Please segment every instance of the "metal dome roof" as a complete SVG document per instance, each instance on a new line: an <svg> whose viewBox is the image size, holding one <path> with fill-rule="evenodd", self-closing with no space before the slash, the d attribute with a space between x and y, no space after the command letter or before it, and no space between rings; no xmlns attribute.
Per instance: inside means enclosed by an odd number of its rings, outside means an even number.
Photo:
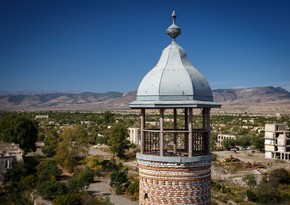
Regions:
<svg viewBox="0 0 290 205"><path fill-rule="evenodd" d="M214 103L211 89L205 77L194 67L192 65L187 57L185 50L175 42L176 35L167 30L168 35L170 35L173 40L169 46L164 49L157 65L144 77L139 86L136 101L131 102L129 106L133 108L151 107L155 108L162 107L220 107L220 104ZM174 19L173 24L175 24L176 15L174 11L173 16Z"/></svg>

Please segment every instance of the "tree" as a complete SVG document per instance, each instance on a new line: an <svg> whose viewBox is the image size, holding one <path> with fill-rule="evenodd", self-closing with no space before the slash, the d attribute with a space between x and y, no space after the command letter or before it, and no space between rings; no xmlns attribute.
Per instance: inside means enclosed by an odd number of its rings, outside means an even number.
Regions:
<svg viewBox="0 0 290 205"><path fill-rule="evenodd" d="M223 146L225 149L229 149L236 146L237 142L235 139L224 139L223 142Z"/></svg>
<svg viewBox="0 0 290 205"><path fill-rule="evenodd" d="M256 149L260 149L258 150L263 151L264 149L264 145L265 147L264 142L265 144L264 140L265 142L264 135L262 134L258 136L253 138L252 141L252 143Z"/></svg>
<svg viewBox="0 0 290 205"><path fill-rule="evenodd" d="M113 154L114 157L115 155L120 158L125 158L125 152L129 147L129 140L127 139L129 136L127 127L122 123L118 123L111 131L109 134L109 143L112 154Z"/></svg>
<svg viewBox="0 0 290 205"><path fill-rule="evenodd" d="M59 138L57 131L53 129L54 130L48 130L46 134L46 136L44 140L45 145L42 149L43 153L46 154L47 157L51 157L55 154Z"/></svg>
<svg viewBox="0 0 290 205"><path fill-rule="evenodd" d="M15 183L18 183L21 179L21 177L23 177L27 175L27 171L25 167L23 162L20 162L18 163L11 169L6 172L4 176L5 182L9 182L8 181Z"/></svg>
<svg viewBox="0 0 290 205"><path fill-rule="evenodd" d="M79 126L72 128L66 128L61 135L62 141L58 144L55 156L56 161L64 167L71 171L72 171L77 164L78 164L78 160L88 155L88 142L87 133L84 129L83 127Z"/></svg>
<svg viewBox="0 0 290 205"><path fill-rule="evenodd" d="M77 192L79 191L86 186L88 186L92 181L93 183L94 175L91 171L87 170L83 170L85 171L82 171L73 176L68 182L68 185L67 185L70 192Z"/></svg>
<svg viewBox="0 0 290 205"><path fill-rule="evenodd" d="M0 141L8 142L12 143L19 144L20 148L24 150L25 153L36 150L36 144L35 144L38 138L38 126L36 122L20 115L16 113L7 113L9 114L4 114L0 121Z"/></svg>
<svg viewBox="0 0 290 205"><path fill-rule="evenodd" d="M257 188L256 194L257 200L259 203L264 204L278 204L278 203L280 200L280 198L278 190L278 183L274 181L264 182L266 181L261 181Z"/></svg>
<svg viewBox="0 0 290 205"><path fill-rule="evenodd" d="M255 193L251 190L246 190L246 194L249 201L251 201L255 202L257 199L257 197Z"/></svg>
<svg viewBox="0 0 290 205"><path fill-rule="evenodd" d="M38 186L38 193L45 199L52 199L56 196L58 195L62 195L66 193L66 188L64 183L56 181L57 180L46 180Z"/></svg>
<svg viewBox="0 0 290 205"><path fill-rule="evenodd" d="M251 137L247 135L245 136L239 137L237 140L237 145L240 145L242 147L247 147L251 145Z"/></svg>
<svg viewBox="0 0 290 205"><path fill-rule="evenodd" d="M129 180L128 182L127 172L125 171L120 170L116 170L112 172L111 177L110 186L114 187L116 190L116 194L121 194L124 190L125 192L126 187L125 186L130 184L128 184Z"/></svg>
<svg viewBox="0 0 290 205"><path fill-rule="evenodd" d="M36 177L32 175L27 175L29 176L22 177L19 184L22 190L29 189L30 189L34 188L36 180Z"/></svg>
<svg viewBox="0 0 290 205"><path fill-rule="evenodd" d="M81 204L81 199L79 195L77 194L71 193L66 194L57 196L56 197L53 201L53 204L56 205L81 205L82 203Z"/></svg>
<svg viewBox="0 0 290 205"><path fill-rule="evenodd" d="M23 161L18 162L13 168L8 170L4 175L4 180L6 189L10 189L10 190L13 194L20 193L25 189L29 189L34 187L35 185L36 177L34 177L35 173L36 173L36 169L35 166L39 163L33 158L29 157L25 157Z"/></svg>
<svg viewBox="0 0 290 205"><path fill-rule="evenodd" d="M255 174L249 173L251 174L247 174L241 179L245 182L246 182L247 185L251 188L252 188L257 185L256 179L254 175Z"/></svg>
<svg viewBox="0 0 290 205"><path fill-rule="evenodd" d="M131 195L134 195L139 193L139 179L135 179L137 180L133 180L135 181L129 185L126 191Z"/></svg>
<svg viewBox="0 0 290 205"><path fill-rule="evenodd" d="M37 167L38 172L37 170L38 181L41 183L44 181L49 180L54 180L58 178L56 177L59 177L61 173L61 170L59 169L55 160L48 160L40 163Z"/></svg>
<svg viewBox="0 0 290 205"><path fill-rule="evenodd" d="M289 182L289 173L283 168L280 168L276 169L270 172L269 177L269 181L277 181L279 183L284 184L288 184Z"/></svg>

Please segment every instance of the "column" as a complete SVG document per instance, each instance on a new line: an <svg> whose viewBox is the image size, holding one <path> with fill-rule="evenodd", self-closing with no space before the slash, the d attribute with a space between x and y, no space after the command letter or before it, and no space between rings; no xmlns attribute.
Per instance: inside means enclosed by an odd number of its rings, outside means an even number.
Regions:
<svg viewBox="0 0 290 205"><path fill-rule="evenodd" d="M210 108L203 108L202 112L203 116L203 129L207 131L210 131Z"/></svg>
<svg viewBox="0 0 290 205"><path fill-rule="evenodd" d="M164 156L164 109L160 109L160 156Z"/></svg>
<svg viewBox="0 0 290 205"><path fill-rule="evenodd" d="M176 108L173 109L174 125L174 132L173 147L173 152L175 156L177 153L177 132L176 134L177 128L177 112Z"/></svg>
<svg viewBox="0 0 290 205"><path fill-rule="evenodd" d="M185 108L184 111L184 123L185 121L184 127L185 131L188 131L188 108ZM184 133L184 147L186 152L188 153L188 133L186 133L188 132Z"/></svg>
<svg viewBox="0 0 290 205"><path fill-rule="evenodd" d="M188 124L188 131L189 129L188 138L188 157L192 157L193 155L193 137L192 128L193 130L192 123L192 108L189 108Z"/></svg>
<svg viewBox="0 0 290 205"><path fill-rule="evenodd" d="M144 154L144 149L145 145L144 140L144 136L145 132L144 134L145 124L145 110L143 107L141 110L141 154Z"/></svg>
<svg viewBox="0 0 290 205"><path fill-rule="evenodd" d="M206 139L203 139L207 147L205 147L206 151L205 155L210 153L210 108L203 108L202 112L203 118L203 131L205 132L204 136L206 136Z"/></svg>

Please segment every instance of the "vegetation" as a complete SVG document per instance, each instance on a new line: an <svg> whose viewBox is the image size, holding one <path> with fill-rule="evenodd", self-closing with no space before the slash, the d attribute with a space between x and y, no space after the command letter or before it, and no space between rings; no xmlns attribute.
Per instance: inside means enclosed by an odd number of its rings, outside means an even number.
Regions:
<svg viewBox="0 0 290 205"><path fill-rule="evenodd" d="M122 159L124 159L126 156L125 152L129 147L130 142L128 139L129 135L128 132L128 128L122 123L117 123L119 124L115 125L109 135L109 141L108 143L110 146L111 151L114 157L115 155L118 157Z"/></svg>
<svg viewBox="0 0 290 205"><path fill-rule="evenodd" d="M283 184L289 184L290 177L288 172L284 169L283 168L279 168L274 170L269 174L269 181L278 182L276 183Z"/></svg>
<svg viewBox="0 0 290 205"><path fill-rule="evenodd" d="M250 173L251 174L246 174L243 178L242 180L245 182L246 182L247 185L251 188L252 188L257 185L256 179L254 174Z"/></svg>
<svg viewBox="0 0 290 205"><path fill-rule="evenodd" d="M58 144L56 150L55 156L54 157L59 164L70 171L71 171L75 168L78 163L78 161L88 155L88 139L87 132L80 126L76 126L78 127L69 128L65 128L61 135L61 140Z"/></svg>
<svg viewBox="0 0 290 205"><path fill-rule="evenodd" d="M133 200L134 200L138 199L139 193L139 179L135 179L128 187L126 191L132 196Z"/></svg>
<svg viewBox="0 0 290 205"><path fill-rule="evenodd" d="M89 184L93 182L94 176L93 172L89 170L83 170L81 171L73 176L73 177L69 179L67 184L69 192L77 192L81 191L84 187L88 186Z"/></svg>
<svg viewBox="0 0 290 205"><path fill-rule="evenodd" d="M26 153L30 151L34 151L36 150L36 146L35 144L38 138L38 127L36 122L26 117L19 115L15 113L6 113L0 120L0 141L8 142L12 142L19 145Z"/></svg>
<svg viewBox="0 0 290 205"><path fill-rule="evenodd" d="M61 172L61 170L59 169L55 160L44 160L46 161L42 161L36 168L37 168L37 177L40 182L42 182L48 180L55 180L60 176Z"/></svg>
<svg viewBox="0 0 290 205"><path fill-rule="evenodd" d="M44 156L24 157L24 161L17 164L3 176L3 186L0 186L0 201L6 204L31 204L30 195L33 190L37 190L37 194L50 200L56 205L77 204L112 204L108 197L94 196L85 189L94 179L100 176L110 178L110 183L117 194L127 194L133 199L138 199L139 187L139 181L121 163L131 159L138 148L131 145L127 139L128 135L127 128L131 126L139 127L139 113L115 113L107 111L98 113L72 112L51 112L0 113L0 140L17 143L28 153L36 149L35 143L37 139L45 143L42 149ZM252 174L246 174L243 178L248 190L242 187L230 185L223 181L212 182L212 193L213 205L216 201L224 203L249 204L287 204L290 200L289 192L290 188L288 170L278 169L271 172L261 181ZM237 135L237 140L229 141L224 141L226 148L237 146L246 147L250 146L262 151L264 147L264 133L261 131L266 123L285 123L290 126L289 116L251 116L247 114L241 115L211 115L211 150L217 149L215 142L218 133ZM88 157L88 147L94 144L101 144L108 145L111 152L110 157L94 156ZM242 168L239 161L226 163L224 168L230 173ZM159 121L159 117L155 112L146 114L146 121ZM194 121L196 128L201 126L201 116L195 116ZM48 118L34 120L37 115L48 115ZM165 127L172 127L172 122L165 122ZM172 113L166 112L165 118L172 117ZM184 126L184 122L180 121L178 125L179 129ZM146 126L154 128L155 124ZM182 120L184 116L177 116Z"/></svg>
<svg viewBox="0 0 290 205"><path fill-rule="evenodd" d="M121 194L125 191L129 184L127 173L127 171L125 170L116 169L118 170L114 170L111 174L111 177L110 186L114 187L115 189L116 194Z"/></svg>

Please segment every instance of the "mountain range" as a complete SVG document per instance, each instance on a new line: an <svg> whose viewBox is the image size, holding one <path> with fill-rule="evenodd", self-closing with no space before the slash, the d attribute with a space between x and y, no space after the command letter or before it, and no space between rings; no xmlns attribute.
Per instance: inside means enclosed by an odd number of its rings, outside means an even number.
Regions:
<svg viewBox="0 0 290 205"><path fill-rule="evenodd" d="M73 93L63 93L59 92L49 93L35 93L28 94L26 90L24 93L18 92L17 94L13 94L5 92L0 92L0 110L5 111L24 111L57 110L68 110L89 111L112 110L129 110L128 104L132 101L136 99L136 91L125 93L117 92L95 93L91 92ZM290 114L290 92L280 87L275 87L269 86L267 87L257 87L233 89L219 89L213 90L214 101L217 102L222 103L222 109L214 109L218 112L241 113L247 112L252 113L273 113Z"/></svg>

